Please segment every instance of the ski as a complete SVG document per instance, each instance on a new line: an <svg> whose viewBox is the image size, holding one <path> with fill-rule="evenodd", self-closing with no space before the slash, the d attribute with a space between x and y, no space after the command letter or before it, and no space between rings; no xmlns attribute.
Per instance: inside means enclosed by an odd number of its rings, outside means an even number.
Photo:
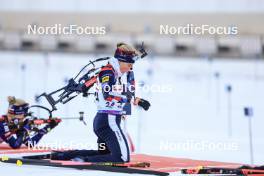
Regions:
<svg viewBox="0 0 264 176"><path fill-rule="evenodd" d="M183 169L180 171L184 174L227 174L242 175L242 174L241 170L232 168L192 168L190 169Z"/></svg>
<svg viewBox="0 0 264 176"><path fill-rule="evenodd" d="M120 164L104 163L80 163L74 162L68 161L70 162L56 161L57 160L52 161L48 160L28 159L13 158L9 158L6 160L2 160L1 162L7 163L28 165L47 166L51 167L68 168L84 170L91 170L104 171L122 173L130 173L154 175L164 176L169 175L169 173L151 170L145 169L146 168L139 169L134 166L125 165Z"/></svg>
<svg viewBox="0 0 264 176"><path fill-rule="evenodd" d="M29 159L40 160L47 159L51 159L51 153L47 154L44 154L36 155L24 156L21 158L25 159Z"/></svg>
<svg viewBox="0 0 264 176"><path fill-rule="evenodd" d="M253 174L264 174L264 169L260 167L249 167L241 166L243 167L235 168L227 168L209 167L203 167L199 168L183 169L181 170L182 174L222 174L239 175L245 175L245 176Z"/></svg>
<svg viewBox="0 0 264 176"><path fill-rule="evenodd" d="M103 165L123 167L139 167L143 168L150 167L150 163L148 162L143 162L127 163L116 163L107 162L103 163L94 163L92 164ZM43 155L38 155L24 156L21 158L25 159L42 160L47 159L51 159L51 154L41 154Z"/></svg>

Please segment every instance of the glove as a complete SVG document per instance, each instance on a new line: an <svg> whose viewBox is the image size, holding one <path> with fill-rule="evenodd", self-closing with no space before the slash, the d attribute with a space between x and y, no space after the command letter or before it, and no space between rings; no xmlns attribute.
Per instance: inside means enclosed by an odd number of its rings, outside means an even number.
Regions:
<svg viewBox="0 0 264 176"><path fill-rule="evenodd" d="M31 129L31 123L29 119L25 119L23 122L23 128L28 131L32 130Z"/></svg>
<svg viewBox="0 0 264 176"><path fill-rule="evenodd" d="M138 105L144 109L146 112L148 110L151 105L149 102L150 101L145 100L141 98L138 103Z"/></svg>
<svg viewBox="0 0 264 176"><path fill-rule="evenodd" d="M48 133L50 131L57 126L60 121L56 121L56 119L51 119L50 121L44 128L40 129L39 129L38 133L44 135Z"/></svg>
<svg viewBox="0 0 264 176"><path fill-rule="evenodd" d="M55 128L58 124L60 122L55 120L57 119L51 119L51 120L48 124L47 126L51 129Z"/></svg>
<svg viewBox="0 0 264 176"><path fill-rule="evenodd" d="M27 136L27 134L26 136L27 132L24 128L20 128L22 129L18 129L16 132L16 134L18 137L22 137Z"/></svg>

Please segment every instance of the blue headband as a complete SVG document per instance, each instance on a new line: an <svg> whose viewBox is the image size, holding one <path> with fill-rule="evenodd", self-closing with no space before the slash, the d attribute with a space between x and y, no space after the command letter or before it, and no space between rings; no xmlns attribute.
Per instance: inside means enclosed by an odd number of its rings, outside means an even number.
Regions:
<svg viewBox="0 0 264 176"><path fill-rule="evenodd" d="M16 106L18 105L10 105L8 111L8 113L15 115L23 115L27 114L29 107L29 105L27 104L23 104L25 105Z"/></svg>

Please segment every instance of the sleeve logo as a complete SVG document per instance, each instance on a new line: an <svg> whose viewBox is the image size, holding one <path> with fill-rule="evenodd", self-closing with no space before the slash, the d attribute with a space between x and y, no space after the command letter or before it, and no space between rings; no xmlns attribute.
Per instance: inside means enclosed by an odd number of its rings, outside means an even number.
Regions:
<svg viewBox="0 0 264 176"><path fill-rule="evenodd" d="M102 83L110 81L109 80L109 76L106 76L102 78Z"/></svg>

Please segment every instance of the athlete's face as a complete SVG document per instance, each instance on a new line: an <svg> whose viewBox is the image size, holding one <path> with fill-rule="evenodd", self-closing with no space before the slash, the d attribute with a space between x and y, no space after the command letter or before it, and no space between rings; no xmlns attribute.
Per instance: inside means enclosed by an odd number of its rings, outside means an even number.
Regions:
<svg viewBox="0 0 264 176"><path fill-rule="evenodd" d="M121 73L125 73L129 71L133 68L133 64L132 63L120 62L119 61L120 67L120 69Z"/></svg>
<svg viewBox="0 0 264 176"><path fill-rule="evenodd" d="M11 122L15 120L17 120L19 122L23 122L23 119L26 117L23 115L9 115L8 113L7 117L9 122Z"/></svg>

